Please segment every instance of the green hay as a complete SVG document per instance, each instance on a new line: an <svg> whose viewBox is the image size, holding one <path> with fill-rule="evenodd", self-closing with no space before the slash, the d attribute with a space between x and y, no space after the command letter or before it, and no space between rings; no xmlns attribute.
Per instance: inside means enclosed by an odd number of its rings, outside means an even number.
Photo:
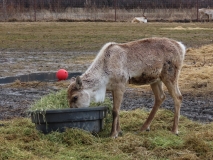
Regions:
<svg viewBox="0 0 213 160"><path fill-rule="evenodd" d="M40 111L44 111L50 109L58 109L69 108L68 102L67 99L67 92L64 88L63 90L61 90L55 93L51 93L45 96L41 97L41 99L35 102L30 109L31 112L39 110Z"/></svg>
<svg viewBox="0 0 213 160"><path fill-rule="evenodd" d="M21 118L4 121L0 121L1 126L0 129L0 159L45 159L49 160L62 159L96 159L117 160L122 159L127 160L143 159L147 160L162 159L213 159L213 132L212 134L213 127L213 123L207 124L202 124L191 121L186 118L181 116L180 121L180 132L179 136L174 135L170 132L172 124L173 114L172 112L165 110L159 110L154 121L152 123L150 132L140 132L139 130L149 113L147 111L140 109L132 111L121 111L120 113L121 127L123 131L123 135L115 139L109 138L109 132L111 128L111 122L106 123L103 131L95 135L80 129L68 129L62 133L55 132L45 135L36 130L34 125L29 118Z"/></svg>
<svg viewBox="0 0 213 160"><path fill-rule="evenodd" d="M47 95L42 97L33 104L29 110L30 112L39 111L44 111L52 109L58 109L69 108L68 102L67 99L67 90L65 89L63 89L57 92L53 92ZM104 102L94 103L96 102L91 102L90 106L88 107L106 106L104 107L112 108L112 101L108 98L106 98Z"/></svg>

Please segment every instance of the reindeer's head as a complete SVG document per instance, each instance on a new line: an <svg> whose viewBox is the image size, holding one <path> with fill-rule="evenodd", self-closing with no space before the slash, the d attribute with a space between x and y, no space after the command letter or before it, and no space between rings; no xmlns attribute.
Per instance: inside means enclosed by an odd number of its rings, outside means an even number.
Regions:
<svg viewBox="0 0 213 160"><path fill-rule="evenodd" d="M71 82L68 88L68 91L67 96L70 108L74 108L89 107L90 101L90 96L86 90L84 90L82 83L82 82L79 76L75 78L73 78L72 77Z"/></svg>

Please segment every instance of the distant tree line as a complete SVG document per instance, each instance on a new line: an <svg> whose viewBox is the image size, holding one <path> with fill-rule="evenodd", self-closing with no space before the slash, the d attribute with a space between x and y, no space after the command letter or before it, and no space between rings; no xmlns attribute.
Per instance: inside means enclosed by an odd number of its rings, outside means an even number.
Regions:
<svg viewBox="0 0 213 160"><path fill-rule="evenodd" d="M72 7L76 8L76 7L80 8L91 7L101 8L106 7L113 7L129 9L138 8L144 8L142 9L151 8L191 8L196 6L198 1L199 8L204 7L213 7L213 0L0 0L0 4L2 8L8 7L12 7L22 9L28 9L34 7L38 9L52 9L50 10L64 9L68 7Z"/></svg>

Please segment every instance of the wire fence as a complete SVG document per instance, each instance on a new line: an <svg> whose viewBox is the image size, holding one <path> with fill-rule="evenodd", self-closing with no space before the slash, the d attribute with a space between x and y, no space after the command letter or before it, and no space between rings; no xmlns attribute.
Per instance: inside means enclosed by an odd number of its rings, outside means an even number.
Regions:
<svg viewBox="0 0 213 160"><path fill-rule="evenodd" d="M198 21L200 20L198 10L200 8L213 8L213 0L147 0L0 0L0 21L131 21L135 17L139 17L144 16L150 21L176 21L185 22Z"/></svg>

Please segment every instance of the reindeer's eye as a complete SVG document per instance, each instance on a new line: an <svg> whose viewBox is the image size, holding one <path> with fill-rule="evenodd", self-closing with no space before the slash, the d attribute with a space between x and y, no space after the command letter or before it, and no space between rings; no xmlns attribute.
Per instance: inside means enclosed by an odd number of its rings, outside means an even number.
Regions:
<svg viewBox="0 0 213 160"><path fill-rule="evenodd" d="M78 98L78 96L73 96L72 98L72 102L76 102Z"/></svg>

